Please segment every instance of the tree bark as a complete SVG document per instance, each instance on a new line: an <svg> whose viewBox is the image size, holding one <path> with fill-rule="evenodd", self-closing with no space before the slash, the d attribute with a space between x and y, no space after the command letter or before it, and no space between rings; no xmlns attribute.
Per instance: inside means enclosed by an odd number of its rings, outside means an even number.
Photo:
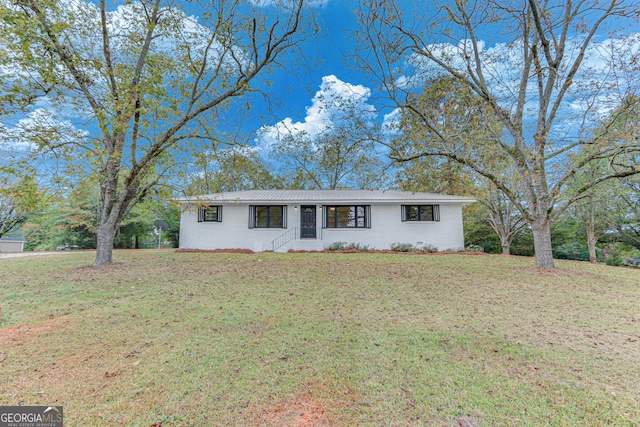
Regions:
<svg viewBox="0 0 640 427"><path fill-rule="evenodd" d="M597 264L596 245L597 239L595 231L595 218L593 198L591 195L589 198L589 220L587 228L587 239L590 263Z"/></svg>
<svg viewBox="0 0 640 427"><path fill-rule="evenodd" d="M548 268L555 268L555 264L553 258L551 240L551 226L549 217L538 219L532 225L532 229L534 241L535 258L537 267Z"/></svg>
<svg viewBox="0 0 640 427"><path fill-rule="evenodd" d="M596 245L597 239L593 230L587 229L587 239L590 263L596 264L597 262Z"/></svg>
<svg viewBox="0 0 640 427"><path fill-rule="evenodd" d="M106 265L112 262L113 246L116 233L116 227L112 227L107 223L100 225L96 230L97 240L96 251L95 266L99 266Z"/></svg>
<svg viewBox="0 0 640 427"><path fill-rule="evenodd" d="M502 254L505 255L510 255L510 248L511 242L502 242L501 244L502 250Z"/></svg>

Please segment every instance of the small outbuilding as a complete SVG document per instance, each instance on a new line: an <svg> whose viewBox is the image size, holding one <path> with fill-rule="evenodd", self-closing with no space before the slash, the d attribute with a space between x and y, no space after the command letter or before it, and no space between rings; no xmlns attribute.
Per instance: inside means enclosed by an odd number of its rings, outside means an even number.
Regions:
<svg viewBox="0 0 640 427"><path fill-rule="evenodd" d="M0 237L0 252L23 252L24 248L25 240L22 230L19 228L12 230Z"/></svg>
<svg viewBox="0 0 640 427"><path fill-rule="evenodd" d="M396 191L346 190L253 190L202 195L176 199L182 205L179 248L208 250L219 249L247 249L257 252L269 250L283 252L290 250L322 250L334 243L363 245L373 249L385 250L397 243L408 243L416 247L428 246L440 250L463 250L464 244L462 206L476 201L469 197Z"/></svg>

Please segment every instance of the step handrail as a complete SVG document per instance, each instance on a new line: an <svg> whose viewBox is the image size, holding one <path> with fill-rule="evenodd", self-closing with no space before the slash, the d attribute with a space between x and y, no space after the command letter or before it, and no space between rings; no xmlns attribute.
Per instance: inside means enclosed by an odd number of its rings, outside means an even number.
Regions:
<svg viewBox="0 0 640 427"><path fill-rule="evenodd" d="M298 235L299 229L298 227L293 227L275 238L272 242L272 246L274 253L278 249L286 244L291 241L298 239Z"/></svg>

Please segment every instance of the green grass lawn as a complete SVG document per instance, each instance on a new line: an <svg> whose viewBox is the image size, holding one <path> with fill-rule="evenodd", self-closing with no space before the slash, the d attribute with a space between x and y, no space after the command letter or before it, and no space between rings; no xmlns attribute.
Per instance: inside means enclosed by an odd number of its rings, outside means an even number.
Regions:
<svg viewBox="0 0 640 427"><path fill-rule="evenodd" d="M100 268L91 267L93 254L0 259L0 405L63 405L66 426L501 426L640 426L640 271L559 260L557 270L536 269L531 258L460 255L327 254L234 254L116 251L114 264Z"/></svg>

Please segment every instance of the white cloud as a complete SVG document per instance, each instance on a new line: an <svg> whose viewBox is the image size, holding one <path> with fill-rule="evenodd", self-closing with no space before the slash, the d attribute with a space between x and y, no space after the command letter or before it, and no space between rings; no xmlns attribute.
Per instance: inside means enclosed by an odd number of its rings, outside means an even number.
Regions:
<svg viewBox="0 0 640 427"><path fill-rule="evenodd" d="M637 92L640 55L640 33L633 33L622 37L613 39L609 38L593 41L586 50L580 70L575 76L558 113L557 130L564 132L569 128L578 128L586 116L587 124L596 122L617 105L626 93ZM479 40L478 49L484 75L488 85L503 107L507 109L515 108L524 60L522 40L516 40L510 43L498 43L488 47L485 42ZM467 60L470 60L470 68L475 70L475 63L468 40L461 40L456 44L443 43L427 45L425 49L431 52L435 57L462 74L467 74ZM421 87L428 78L442 73L441 68L433 62L420 55L412 55L405 64L404 74L396 80L396 87L409 90ZM537 115L539 102L536 73L532 70L528 83L526 105L530 121ZM567 75L569 66L580 53L582 38L567 39L566 58L559 70L560 80ZM548 69L543 63L542 73L546 73Z"/></svg>
<svg viewBox="0 0 640 427"><path fill-rule="evenodd" d="M177 8L168 6L160 11L160 18L151 46L151 56L163 55L163 67L158 67L149 60L148 67L155 67L154 72L160 69L166 82L163 89L170 92L182 82L192 82L193 69L199 68L199 61L207 58L205 73L213 74L217 69L231 74L240 66L247 66L250 59L240 47L232 45L233 41L227 41L228 47L213 37L213 31L206 26L208 20L189 15ZM100 11L97 4L83 0L63 0L63 6L47 9L48 18L54 23L64 23L59 38L70 42L84 59L78 67L90 81L94 98L106 105L112 101L105 66L102 39L95 31L101 26ZM148 27L146 10L138 0L126 4L116 5L114 9L107 11L106 18L110 36L111 59L115 68L122 70L116 77L116 82L123 88L129 83L131 68L136 66L139 45ZM78 99L83 99L76 91L65 89L76 85L66 69L60 62L54 69L59 80L67 83L56 86L48 99L38 99L35 107L53 109L67 117L84 120L94 114L88 105L79 105ZM19 64L0 64L0 73L5 81L10 79L27 78L36 70L22 69ZM57 96L59 101L54 106L52 100ZM143 78L151 75L145 71Z"/></svg>
<svg viewBox="0 0 640 427"><path fill-rule="evenodd" d="M400 134L401 110L400 108L396 108L390 112L384 115L383 118L382 129L384 134L390 137Z"/></svg>
<svg viewBox="0 0 640 427"><path fill-rule="evenodd" d="M14 126L8 127L0 124L0 144L12 151L26 151L35 149L40 145L63 145L69 143L76 143L88 136L88 132L77 128L70 122L62 119L52 111L40 108L31 112L25 117L19 120Z"/></svg>
<svg viewBox="0 0 640 427"><path fill-rule="evenodd" d="M315 94L311 101L311 105L306 108L306 115L303 121L294 122L292 118L286 118L272 126L264 126L258 130L256 142L264 154L268 153L272 144L284 136L305 133L311 140L332 126L347 118L346 116L354 111L365 121L373 122L377 116L374 106L368 103L371 92L367 87L344 82L333 75L329 75L322 78L320 88Z"/></svg>

